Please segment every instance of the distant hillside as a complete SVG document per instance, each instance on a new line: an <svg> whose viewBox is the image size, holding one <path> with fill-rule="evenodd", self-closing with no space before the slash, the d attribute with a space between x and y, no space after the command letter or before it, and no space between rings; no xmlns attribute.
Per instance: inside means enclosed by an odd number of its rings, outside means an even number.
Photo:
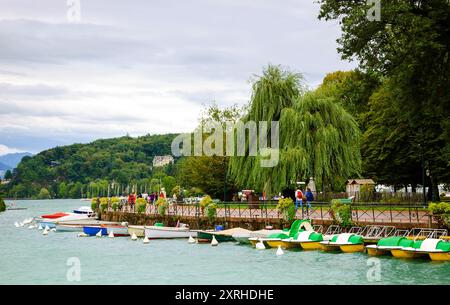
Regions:
<svg viewBox="0 0 450 305"><path fill-rule="evenodd" d="M1 162L0 163L0 171L4 171L12 169L12 167Z"/></svg>
<svg viewBox="0 0 450 305"><path fill-rule="evenodd" d="M28 152L23 152L21 153L12 153L0 156L0 170L3 170L2 165L9 167L5 169L4 170L16 168L18 164L19 164L23 157L28 156L32 156L34 155Z"/></svg>
<svg viewBox="0 0 450 305"><path fill-rule="evenodd" d="M78 197L83 190L87 190L90 183L100 179L107 185L108 181L114 181L118 184L125 184L152 176L152 163L154 156L171 154L171 143L176 134L168 134L166 135L150 135L136 138L126 137L98 140L88 144L77 144L49 149L31 157L25 156L14 172L12 181L8 185L6 191L10 197L37 197L42 188L47 188L56 198L60 193L60 197Z"/></svg>

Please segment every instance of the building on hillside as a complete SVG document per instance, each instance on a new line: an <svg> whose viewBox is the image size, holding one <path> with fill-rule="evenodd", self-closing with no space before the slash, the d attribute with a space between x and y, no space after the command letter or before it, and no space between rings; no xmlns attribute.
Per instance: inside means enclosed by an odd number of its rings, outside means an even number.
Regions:
<svg viewBox="0 0 450 305"><path fill-rule="evenodd" d="M165 166L169 164L173 164L174 163L174 159L173 156L169 155L166 155L162 156L155 156L153 160L153 167L161 167Z"/></svg>
<svg viewBox="0 0 450 305"><path fill-rule="evenodd" d="M357 197L361 190L361 186L362 186L366 185L375 186L376 183L371 179L349 179L346 184L346 190L348 197Z"/></svg>

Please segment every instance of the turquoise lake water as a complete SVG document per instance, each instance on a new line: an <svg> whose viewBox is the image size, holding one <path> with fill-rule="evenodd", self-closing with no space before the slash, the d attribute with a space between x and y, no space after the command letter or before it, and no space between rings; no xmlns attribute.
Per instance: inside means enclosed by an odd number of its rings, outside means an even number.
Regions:
<svg viewBox="0 0 450 305"><path fill-rule="evenodd" d="M14 221L22 221L26 218L59 211L69 211L87 204L78 200L43 200L41 201L14 201L15 207L23 207L27 210L11 210L0 214L0 284L450 284L450 263L421 260L406 261L388 257L379 259L379 277L368 277L367 274L373 275L368 256L362 253L352 254L333 254L316 251L286 251L283 256L277 257L275 249L259 251L247 246L236 245L232 243L221 243L217 248L206 244L188 244L186 240L171 240L151 241L148 245L125 238L79 238L76 233L51 233L44 237L38 229L15 228ZM69 259L75 257L80 263L80 281L68 281L67 274L72 266L67 265Z"/></svg>

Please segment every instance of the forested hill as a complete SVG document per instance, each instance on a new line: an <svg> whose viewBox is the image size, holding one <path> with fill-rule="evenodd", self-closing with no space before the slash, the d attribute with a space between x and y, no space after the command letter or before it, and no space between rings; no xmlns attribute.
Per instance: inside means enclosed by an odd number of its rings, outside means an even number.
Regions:
<svg viewBox="0 0 450 305"><path fill-rule="evenodd" d="M11 197L24 198L37 197L40 191L44 188L49 191L52 197L79 197L82 192L88 190L90 184L96 181L115 181L117 185L135 183L140 180L152 177L152 163L154 156L171 154L171 143L176 134L167 134L165 135L149 135L136 138L130 137L124 137L98 140L88 144L75 144L67 146L57 147L44 151L32 157L24 157L13 174L13 179L6 187L6 193Z"/></svg>

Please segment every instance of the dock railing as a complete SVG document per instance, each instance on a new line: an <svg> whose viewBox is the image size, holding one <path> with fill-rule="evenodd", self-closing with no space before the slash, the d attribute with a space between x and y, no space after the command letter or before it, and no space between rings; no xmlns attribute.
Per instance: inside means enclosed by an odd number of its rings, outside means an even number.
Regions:
<svg viewBox="0 0 450 305"><path fill-rule="evenodd" d="M380 203L349 203L351 211L351 220L356 223L362 222L369 223L400 223L429 224L436 223L427 208L420 204L402 204ZM261 202L251 204L244 202L221 202L217 204L217 218L268 219L280 219L282 216L277 209L276 201L259 201ZM312 208L308 210L304 203L303 209L299 206L295 216L296 219L303 219L307 218L315 220L328 221L333 220L333 211L329 202L312 202ZM166 215L172 216L201 217L206 216L206 211L202 210L198 203L193 204L177 203L171 203L166 211ZM158 211L156 206L151 204L147 204L145 215L158 215ZM120 211L125 212L133 212L128 205L124 205ZM107 210L112 211L111 207Z"/></svg>

